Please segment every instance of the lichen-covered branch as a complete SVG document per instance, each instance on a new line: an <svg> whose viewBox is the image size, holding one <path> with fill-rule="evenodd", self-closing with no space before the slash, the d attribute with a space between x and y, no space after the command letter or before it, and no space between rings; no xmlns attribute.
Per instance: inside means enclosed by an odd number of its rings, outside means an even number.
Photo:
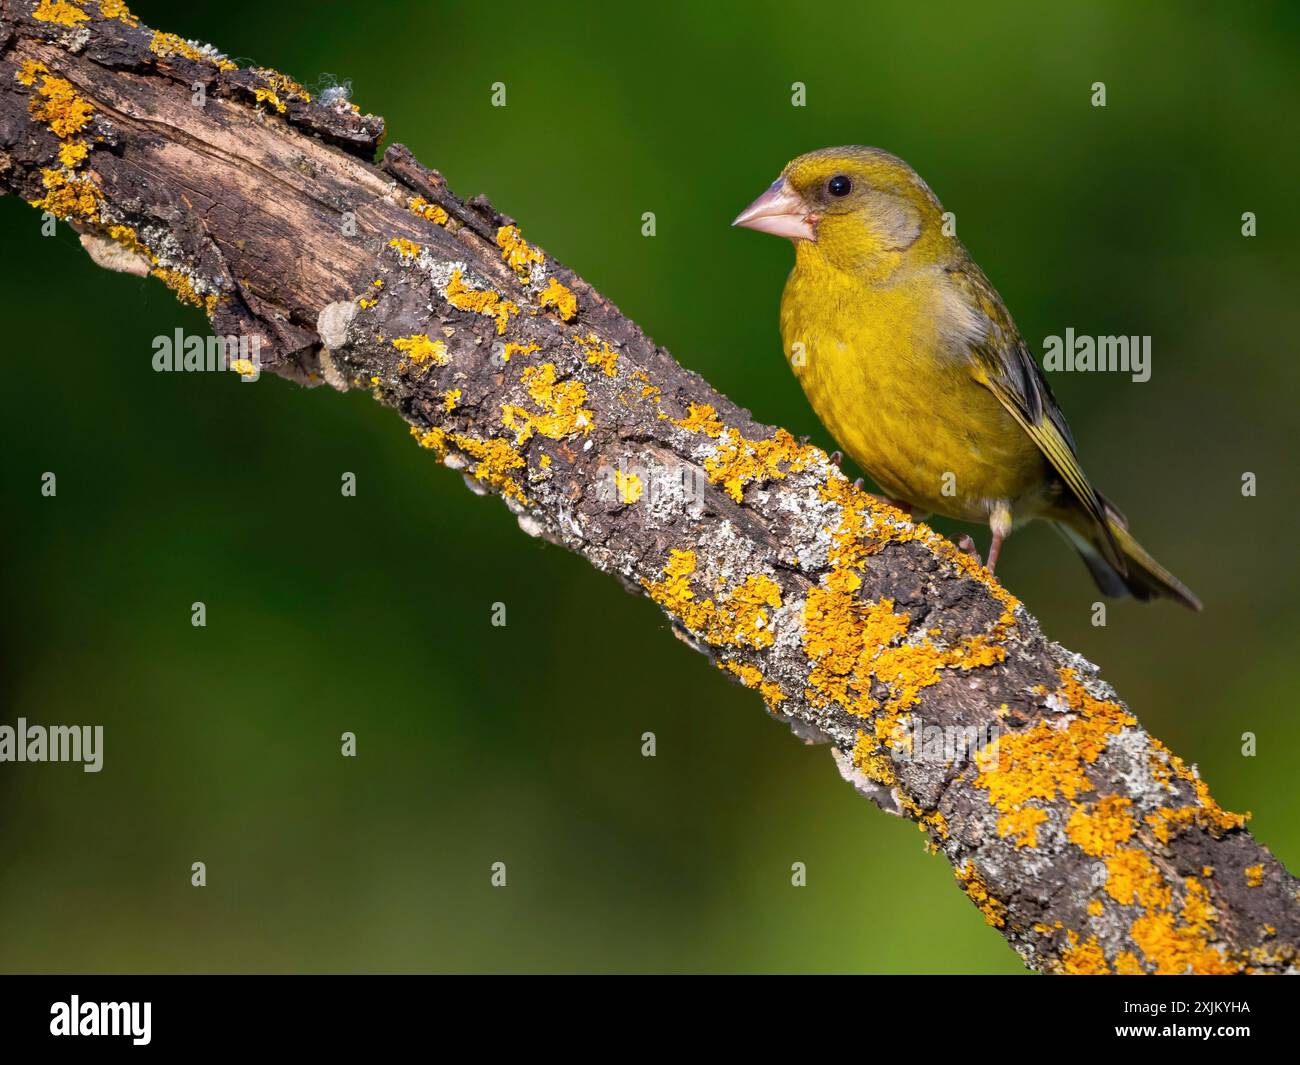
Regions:
<svg viewBox="0 0 1300 1065"><path fill-rule="evenodd" d="M516 226L479 198L464 203L399 145L371 165L384 125L336 94L320 101L283 74L238 67L211 48L142 27L119 0L0 0L0 188L75 226L97 263L154 276L209 314L215 335L247 342L229 354L304 384L368 392L407 421L415 443L509 506L524 531L575 551L659 604L685 640L763 698L770 713L807 740L830 743L842 775L878 803L919 823L971 899L1031 967L1050 972L1281 972L1295 969L1300 930L1297 883L1234 815L1219 808L1194 770L1147 733L1086 661L1045 639L1026 610L965 553L852 486L818 449L761 424L683 367L581 279L526 241Z"/></svg>

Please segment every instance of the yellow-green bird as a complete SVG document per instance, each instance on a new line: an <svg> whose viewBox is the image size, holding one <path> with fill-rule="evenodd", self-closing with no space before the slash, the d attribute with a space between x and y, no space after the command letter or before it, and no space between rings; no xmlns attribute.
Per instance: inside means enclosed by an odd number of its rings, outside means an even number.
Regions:
<svg viewBox="0 0 1300 1065"><path fill-rule="evenodd" d="M1078 462L1074 441L1056 400L995 289L956 237L945 232L943 208L925 182L906 162L880 149L850 145L813 152L793 160L769 189L735 219L734 224L792 239L796 263L784 289L779 323L787 356L816 413L841 446L871 477L889 500L919 519L930 513L991 526L988 568L994 570L1003 541L1016 525L1039 517L1053 522L1077 548L1101 591L1110 596L1169 597L1199 611L1199 599L1146 552L1128 532L1125 517L1093 488Z"/></svg>

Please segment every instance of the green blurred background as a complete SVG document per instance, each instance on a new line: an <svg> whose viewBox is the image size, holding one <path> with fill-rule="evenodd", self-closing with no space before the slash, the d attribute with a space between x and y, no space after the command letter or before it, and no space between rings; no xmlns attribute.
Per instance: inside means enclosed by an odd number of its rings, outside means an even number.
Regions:
<svg viewBox="0 0 1300 1065"><path fill-rule="evenodd" d="M883 815L841 783L825 748L804 748L745 692L671 637L665 617L574 556L523 536L499 502L475 497L410 441L402 423L363 395L150 370L153 336L205 325L159 284L95 269L67 230L42 240L37 212L11 198L0 202L8 366L3 392L4 722L105 724L104 772L61 765L0 765L0 969L72 971L1022 971L912 825ZM791 248L727 224L794 154L833 143L872 143L905 156L932 185L1037 353L1048 333L1151 334L1152 380L1102 374L1053 377L1092 478L1127 511L1141 540L1205 599L1206 613L1115 603L1105 629L1089 623L1094 592L1082 567L1047 528L1021 531L999 572L1057 639L1095 660L1156 735L1199 766L1225 808L1254 811L1255 832L1297 868L1295 672L1300 571L1295 558L1297 136L1299 19L1294 5L1098 4L657 4L641 15L606 3L220 3L134 3L142 20L321 86L329 73L463 195L484 191L550 253L577 269L678 357L761 418L830 445L781 358L775 314ZM489 864L507 861L509 888L489 887ZM342 731L358 733L359 758L339 757ZM358 474L358 498L340 497L341 472ZM58 473L57 499L38 494L44 470ZM190 627L192 601L207 602L208 627ZM508 107L489 107L492 82L507 83ZM790 887L791 862L807 863L808 887ZM207 862L208 887L189 886L194 860ZM658 758L639 756L645 730L658 734ZM1092 82L1106 82L1108 107L1089 106ZM1242 211L1258 214L1259 236L1240 235ZM1242 472L1258 474L1258 497L1241 497ZM658 236L640 236L642 212L657 212ZM1258 756L1241 756L1242 732L1258 734ZM807 84L807 107L790 106L793 81ZM508 604L508 626L489 625L495 601Z"/></svg>

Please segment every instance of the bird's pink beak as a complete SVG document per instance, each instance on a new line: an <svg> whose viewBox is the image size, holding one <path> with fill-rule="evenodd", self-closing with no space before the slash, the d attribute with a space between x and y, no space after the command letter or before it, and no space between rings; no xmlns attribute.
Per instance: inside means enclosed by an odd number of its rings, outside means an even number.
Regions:
<svg viewBox="0 0 1300 1065"><path fill-rule="evenodd" d="M795 241L801 240L816 241L816 235L813 227L817 219L808 206L786 179L782 178L772 184L767 190L736 217L732 224L788 238Z"/></svg>

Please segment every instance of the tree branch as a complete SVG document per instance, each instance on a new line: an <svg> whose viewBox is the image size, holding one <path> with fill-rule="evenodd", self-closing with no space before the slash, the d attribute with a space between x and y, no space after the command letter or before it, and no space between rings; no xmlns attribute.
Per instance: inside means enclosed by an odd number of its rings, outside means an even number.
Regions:
<svg viewBox="0 0 1300 1065"><path fill-rule="evenodd" d="M662 606L682 638L763 697L770 713L808 741L830 743L843 777L886 809L915 819L950 863L962 888L1030 966L1047 972L1293 972L1300 927L1296 880L1210 795L1195 771L1144 731L1088 662L1043 638L1036 621L981 567L938 535L851 486L820 450L761 424L677 363L587 283L531 245L480 197L464 203L398 144L372 165L384 124L341 99L318 100L274 70L240 69L209 48L143 28L118 0L0 0L0 186L73 225L99 264L156 276L209 314L215 334L246 346L224 353L305 385L365 390L408 422L417 441L476 488L500 495L526 532L573 550Z"/></svg>

